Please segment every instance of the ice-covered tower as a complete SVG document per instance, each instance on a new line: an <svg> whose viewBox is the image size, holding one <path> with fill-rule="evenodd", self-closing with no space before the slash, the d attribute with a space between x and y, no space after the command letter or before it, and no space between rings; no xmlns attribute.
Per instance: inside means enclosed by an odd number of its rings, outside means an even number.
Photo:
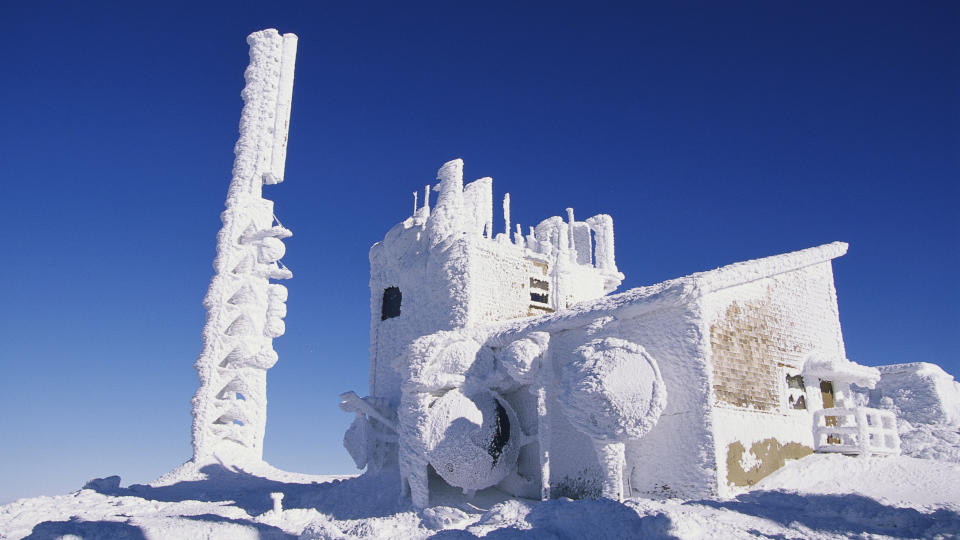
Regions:
<svg viewBox="0 0 960 540"><path fill-rule="evenodd" d="M217 253L214 263L215 273L203 302L207 311L201 355L195 365L202 383L193 399L193 443L195 464L214 459L227 464L249 459L262 459L266 417L266 372L278 359L271 341L284 333L286 288L269 280L292 278L292 273L278 262L286 250L282 239L292 235L274 216L273 202L262 197L262 185L283 182L297 39L294 34L280 35L274 28L252 33L247 39L250 49L250 62L245 74L246 85L242 93L244 102L230 186L221 219L223 225L217 237Z"/></svg>
<svg viewBox="0 0 960 540"><path fill-rule="evenodd" d="M400 377L396 363L400 354L413 339L435 332L547 313L614 291L623 279L614 262L612 218L601 213L582 222L574 220L573 209L567 209L566 218L554 217L544 220L524 235L519 223L511 236L509 193L503 198L504 232L494 233L492 179L486 177L463 185L463 162L459 158L443 165L438 172L439 183L432 188L438 195L431 209L429 186L421 205L413 215L390 230L382 242L376 243L370 250L371 278L371 350L370 395L395 407L400 398Z"/></svg>

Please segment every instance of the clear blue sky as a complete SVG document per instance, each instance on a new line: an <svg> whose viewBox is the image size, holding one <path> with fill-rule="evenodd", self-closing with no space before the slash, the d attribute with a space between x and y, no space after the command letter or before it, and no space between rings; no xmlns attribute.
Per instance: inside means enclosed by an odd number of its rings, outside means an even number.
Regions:
<svg viewBox="0 0 960 540"><path fill-rule="evenodd" d="M3 62L0 71L3 262L0 274L0 504L21 496L64 493L99 475L121 474L125 483L149 481L190 456L190 399L198 383L192 365L200 350L204 297L233 157L249 32L269 27L300 35L286 182L266 189L284 223L294 231L284 262L296 273L289 285L287 334L275 342L281 361L269 373L269 417L265 456L279 468L318 473L350 472L353 466L340 441L351 416L337 410L338 393L351 389L366 394L368 359L368 247L412 210L411 192L431 181L442 162L462 156L469 179L492 175L497 196L511 192L514 221L529 225L572 206L581 217L603 212L613 215L625 289L727 264L843 239L851 248L834 266L848 357L868 365L929 360L959 375L960 164L959 29L957 2L772 2L628 3L308 3L276 7L267 2L120 4L10 2L3 5Z"/></svg>

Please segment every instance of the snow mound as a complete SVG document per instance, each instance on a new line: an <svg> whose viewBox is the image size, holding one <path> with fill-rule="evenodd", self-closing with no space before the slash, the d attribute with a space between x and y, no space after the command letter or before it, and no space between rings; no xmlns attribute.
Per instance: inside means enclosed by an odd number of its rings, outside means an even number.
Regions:
<svg viewBox="0 0 960 540"><path fill-rule="evenodd" d="M952 376L936 365L923 362L883 366L879 367L881 378L874 389L870 390L867 398L871 407L891 410L897 415L902 453L908 456L960 463L960 385Z"/></svg>
<svg viewBox="0 0 960 540"><path fill-rule="evenodd" d="M754 490L781 490L807 494L857 494L898 506L947 507L960 511L960 464L947 463L902 456L874 457L851 457L833 454L814 454L799 460L792 461L754 486Z"/></svg>
<svg viewBox="0 0 960 540"><path fill-rule="evenodd" d="M875 390L870 393L871 406L882 406L881 401L885 398L890 398L900 418L912 424L960 424L960 383L956 382L953 377L937 365L923 362L880 366L881 378Z"/></svg>

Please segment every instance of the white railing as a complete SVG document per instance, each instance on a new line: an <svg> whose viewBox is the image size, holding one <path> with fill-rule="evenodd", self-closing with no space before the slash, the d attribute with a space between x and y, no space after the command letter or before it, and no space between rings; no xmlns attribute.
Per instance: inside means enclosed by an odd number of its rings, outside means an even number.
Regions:
<svg viewBox="0 0 960 540"><path fill-rule="evenodd" d="M900 440L897 429L895 415L890 411L864 407L854 408L832 408L815 411L813 418L814 447L816 452L829 452L860 455L900 455Z"/></svg>

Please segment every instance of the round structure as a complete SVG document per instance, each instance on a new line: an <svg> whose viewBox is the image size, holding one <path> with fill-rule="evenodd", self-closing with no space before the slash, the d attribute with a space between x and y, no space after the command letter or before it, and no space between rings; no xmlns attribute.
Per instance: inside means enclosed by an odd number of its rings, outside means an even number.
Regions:
<svg viewBox="0 0 960 540"><path fill-rule="evenodd" d="M424 439L427 459L441 477L449 484L467 490L479 490L495 485L515 469L522 435L519 428L519 422L511 406L501 397L492 392L483 390L466 395L459 389L453 389L435 401L430 407L424 432Z"/></svg>
<svg viewBox="0 0 960 540"><path fill-rule="evenodd" d="M639 345L618 338L606 338L592 341L576 349L569 363L562 366L561 392L558 397L565 414L577 429L597 441L614 442L640 438L653 428L666 405L666 391L656 360Z"/></svg>

